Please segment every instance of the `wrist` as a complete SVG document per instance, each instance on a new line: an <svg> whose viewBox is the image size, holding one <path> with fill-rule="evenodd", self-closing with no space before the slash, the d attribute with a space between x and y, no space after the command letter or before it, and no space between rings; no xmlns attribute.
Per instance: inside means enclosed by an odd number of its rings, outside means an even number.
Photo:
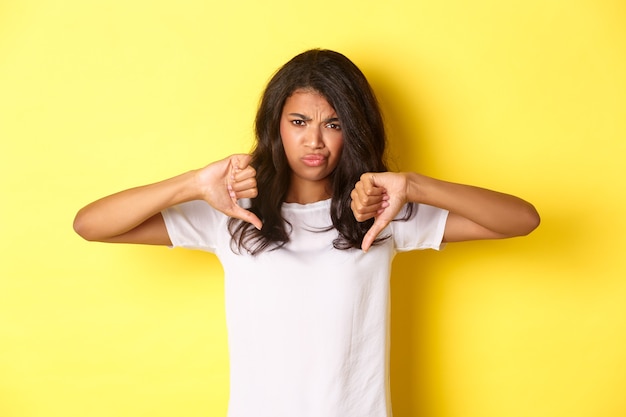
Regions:
<svg viewBox="0 0 626 417"><path fill-rule="evenodd" d="M205 199L206 195L206 174L203 169L196 169L182 175L188 175L184 189L188 199L191 200L201 200Z"/></svg>
<svg viewBox="0 0 626 417"><path fill-rule="evenodd" d="M199 185L200 183L198 176L198 170L192 170L179 175L168 180L170 189L170 193L171 199L170 204L173 205L182 203L194 200L198 200L204 198Z"/></svg>
<svg viewBox="0 0 626 417"><path fill-rule="evenodd" d="M407 202L416 203L424 203L425 197L424 193L425 183L425 179L428 177L412 172L404 173L406 180L406 198Z"/></svg>

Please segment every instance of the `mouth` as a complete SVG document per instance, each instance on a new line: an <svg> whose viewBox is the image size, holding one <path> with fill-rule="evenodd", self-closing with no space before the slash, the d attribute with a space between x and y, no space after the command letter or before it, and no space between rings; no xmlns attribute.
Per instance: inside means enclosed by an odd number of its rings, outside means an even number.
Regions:
<svg viewBox="0 0 626 417"><path fill-rule="evenodd" d="M301 158L301 161L306 165L310 167L317 167L322 165L326 163L327 157L324 156L320 154L309 154Z"/></svg>

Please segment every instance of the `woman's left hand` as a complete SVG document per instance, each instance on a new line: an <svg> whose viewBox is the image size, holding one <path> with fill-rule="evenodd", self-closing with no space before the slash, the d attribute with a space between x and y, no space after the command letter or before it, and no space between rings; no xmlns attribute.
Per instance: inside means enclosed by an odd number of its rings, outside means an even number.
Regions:
<svg viewBox="0 0 626 417"><path fill-rule="evenodd" d="M351 208L357 221L362 222L374 218L375 220L373 224L364 237L362 245L362 250L367 251L376 238L380 233L397 215L407 202L407 190L408 182L406 176L401 173L382 172L384 173L364 173L351 192Z"/></svg>
<svg viewBox="0 0 626 417"><path fill-rule="evenodd" d="M363 238L362 249L367 251L378 235L397 215L407 202L425 204L449 211L443 237L443 242L455 242L485 239L499 239L527 235L540 224L540 218L535 208L529 203L517 197L483 188L444 181L411 172L397 173L364 173L351 193L352 202L351 207L356 219L360 222L373 218L376 220Z"/></svg>

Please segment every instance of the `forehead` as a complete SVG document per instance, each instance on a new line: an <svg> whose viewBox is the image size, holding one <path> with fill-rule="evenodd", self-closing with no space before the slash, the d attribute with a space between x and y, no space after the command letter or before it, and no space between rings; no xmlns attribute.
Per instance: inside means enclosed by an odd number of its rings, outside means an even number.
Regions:
<svg viewBox="0 0 626 417"><path fill-rule="evenodd" d="M321 111L326 112L333 112L335 111L326 98L326 97L316 90L310 89L296 89L286 100L283 109L286 110L292 108L297 108Z"/></svg>

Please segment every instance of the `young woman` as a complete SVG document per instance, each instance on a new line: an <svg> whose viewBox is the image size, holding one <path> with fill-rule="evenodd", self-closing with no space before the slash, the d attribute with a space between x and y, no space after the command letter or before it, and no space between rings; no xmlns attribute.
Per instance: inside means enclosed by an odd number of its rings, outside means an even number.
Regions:
<svg viewBox="0 0 626 417"><path fill-rule="evenodd" d="M390 265L395 252L439 247L445 242L514 237L528 234L539 225L539 217L532 205L516 197L476 187L445 182L415 173L389 173L383 159L386 139L382 118L374 95L363 73L345 56L329 50L309 50L297 56L284 65L268 83L256 116L256 145L251 155L238 154L161 182L123 191L92 203L80 210L74 222L75 231L87 240L176 246L210 251L217 255L225 269L225 290L231 371L229 417L333 417L382 417L391 415L388 381L388 311Z"/></svg>

